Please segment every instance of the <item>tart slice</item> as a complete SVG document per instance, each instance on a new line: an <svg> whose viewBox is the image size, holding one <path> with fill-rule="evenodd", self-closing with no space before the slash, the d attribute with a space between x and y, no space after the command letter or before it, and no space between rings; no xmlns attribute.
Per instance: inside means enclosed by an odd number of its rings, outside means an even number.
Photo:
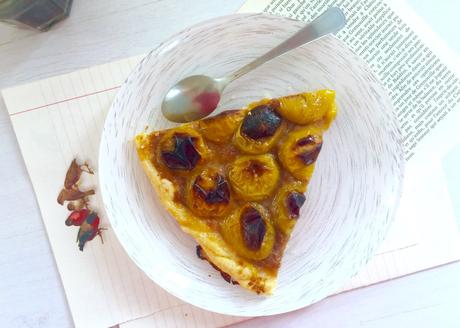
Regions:
<svg viewBox="0 0 460 328"><path fill-rule="evenodd" d="M277 274L286 245L300 214L300 209L306 200L304 195L323 142L323 133L329 126L336 115L335 92L331 90L320 90L312 93L305 93L273 99L264 99L241 110L227 111L213 117L189 123L167 130L139 134L135 138L139 157L144 169L164 206L178 222L181 228L198 242L197 253L200 258L208 260L222 275L225 279L259 294L271 294L275 288Z"/></svg>

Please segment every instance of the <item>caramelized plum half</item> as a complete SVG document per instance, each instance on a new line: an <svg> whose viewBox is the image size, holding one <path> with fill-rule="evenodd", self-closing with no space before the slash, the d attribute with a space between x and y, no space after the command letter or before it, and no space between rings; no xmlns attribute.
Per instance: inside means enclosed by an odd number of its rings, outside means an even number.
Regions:
<svg viewBox="0 0 460 328"><path fill-rule="evenodd" d="M286 200L286 207L290 218L296 219L299 217L300 209L304 203L306 199L304 194L296 191L292 191L287 195Z"/></svg>
<svg viewBox="0 0 460 328"><path fill-rule="evenodd" d="M253 207L248 207L243 210L240 217L241 233L246 246L250 249L254 251L259 250L262 244L266 231L266 225L261 214Z"/></svg>
<svg viewBox="0 0 460 328"><path fill-rule="evenodd" d="M230 201L230 187L224 175L214 168L210 167L205 169L197 175L192 177L188 185L187 201L189 206L195 214L205 217L217 217L223 215L229 207Z"/></svg>
<svg viewBox="0 0 460 328"><path fill-rule="evenodd" d="M280 105L278 111L282 116L284 118L296 124L304 125L323 120L324 126L328 127L335 117L337 109L335 102L335 91L326 89L324 90L319 90L315 92L299 94L280 98Z"/></svg>
<svg viewBox="0 0 460 328"><path fill-rule="evenodd" d="M195 194L209 204L215 204L222 203L229 204L230 192L228 184L225 178L221 174L216 174L214 177L215 184L215 188L208 190L202 185L204 179L200 176L197 177L192 187Z"/></svg>
<svg viewBox="0 0 460 328"><path fill-rule="evenodd" d="M203 162L209 151L203 140L202 136L196 131L193 128L185 126L169 130L161 137L158 156L162 163L167 167L178 172L183 171L192 171L199 163Z"/></svg>
<svg viewBox="0 0 460 328"><path fill-rule="evenodd" d="M310 135L306 137L301 139L297 142L297 146L299 147L303 147L304 151L297 154L298 158L302 160L305 165L309 165L313 164L316 160L319 154L322 147L322 140L317 140L320 138Z"/></svg>
<svg viewBox="0 0 460 328"><path fill-rule="evenodd" d="M292 231L300 214L300 209L304 204L306 199L304 195L306 183L297 181L283 186L277 193L273 201L272 207L274 223L285 235L289 235Z"/></svg>
<svg viewBox="0 0 460 328"><path fill-rule="evenodd" d="M321 150L322 144L322 136L321 131L319 128L312 126L292 132L282 144L279 151L279 158L284 167L297 179L306 181L309 180L313 172L315 162Z"/></svg>
<svg viewBox="0 0 460 328"><path fill-rule="evenodd" d="M174 169L191 170L195 167L197 163L201 158L201 157L195 145L196 143L196 138L182 134L177 133L173 136L174 140L175 146L173 151L162 151L161 154L164 162L169 168Z"/></svg>
<svg viewBox="0 0 460 328"><path fill-rule="evenodd" d="M229 179L233 189L239 198L246 200L261 200L270 196L277 185L280 176L280 172L275 160L271 154L264 154L262 155L242 156L234 161L229 168Z"/></svg>
<svg viewBox="0 0 460 328"><path fill-rule="evenodd" d="M254 154L260 154L268 151L275 145L282 133L285 127L285 124L277 112L279 105L278 101L273 100L257 104L256 106L249 110L235 134L235 143L239 149L247 153Z"/></svg>
<svg viewBox="0 0 460 328"><path fill-rule="evenodd" d="M244 117L245 112L241 110L230 110L221 113L215 116L211 117L198 121L198 127L203 136L207 139L214 142L219 143L225 143L230 141L234 134Z"/></svg>
<svg viewBox="0 0 460 328"><path fill-rule="evenodd" d="M224 238L234 249L238 254L248 259L255 260L261 260L269 256L273 248L275 241L275 231L268 212L263 206L257 203L247 203L240 208L237 209L221 223L221 230Z"/></svg>
<svg viewBox="0 0 460 328"><path fill-rule="evenodd" d="M280 117L276 112L274 106L270 104L264 104L266 105L261 105L254 108L247 114L242 123L241 130L241 134L249 138L256 140L273 136L281 124L282 121Z"/></svg>

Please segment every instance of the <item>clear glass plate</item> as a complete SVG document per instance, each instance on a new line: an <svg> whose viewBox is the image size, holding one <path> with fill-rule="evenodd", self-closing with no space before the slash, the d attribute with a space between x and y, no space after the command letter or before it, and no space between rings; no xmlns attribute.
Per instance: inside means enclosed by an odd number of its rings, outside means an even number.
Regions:
<svg viewBox="0 0 460 328"><path fill-rule="evenodd" d="M101 192L111 225L128 255L156 283L182 300L210 311L239 316L257 316L283 313L309 305L337 291L367 262L383 239L393 219L401 191L403 164L401 137L391 103L383 87L364 62L351 52L342 42L331 36L297 49L266 64L231 84L224 93L219 110L240 108L255 100L269 96L274 97L323 88L336 89L339 112L336 120L326 134L323 148L307 193L307 200L286 251L279 274L278 287L271 297L259 296L226 282L204 261L195 256L195 241L181 231L174 219L163 209L138 160L133 139L136 134L144 130L147 122L153 122L150 129L162 129L173 125L162 117L160 109L162 98L172 84L186 76L203 73L212 76L224 76L262 54L299 29L305 23L264 14L237 14L203 22L176 35L153 51L136 67L120 90L107 117L100 145L99 170Z"/></svg>

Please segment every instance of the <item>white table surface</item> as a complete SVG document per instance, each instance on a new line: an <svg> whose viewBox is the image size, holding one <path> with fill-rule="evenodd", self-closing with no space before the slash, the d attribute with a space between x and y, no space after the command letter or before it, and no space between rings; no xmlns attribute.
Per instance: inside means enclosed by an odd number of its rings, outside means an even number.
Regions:
<svg viewBox="0 0 460 328"><path fill-rule="evenodd" d="M70 18L56 26L49 33L39 33L28 30L21 30L0 24L0 89L6 87L55 75L133 55L145 53L172 34L194 23L216 16L234 13L245 0L124 0L75 0ZM35 198L4 104L0 101L0 323L0 327L72 327L72 321ZM258 319L244 323L240 327L265 326L270 327L460 327L460 261L380 284L330 297L308 308L284 315ZM407 0L414 8L455 51L460 52L459 24L460 0Z"/></svg>

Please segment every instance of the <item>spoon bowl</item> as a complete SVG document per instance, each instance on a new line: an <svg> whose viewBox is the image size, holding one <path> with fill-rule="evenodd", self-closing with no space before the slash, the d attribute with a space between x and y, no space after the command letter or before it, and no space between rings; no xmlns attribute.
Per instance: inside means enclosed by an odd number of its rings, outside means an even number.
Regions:
<svg viewBox="0 0 460 328"><path fill-rule="evenodd" d="M223 79L214 79L205 75L194 75L185 78L173 86L167 93L163 101L161 109L163 114L168 120L181 123L196 120L204 117L210 114L217 106L221 98L221 93L225 86Z"/></svg>

